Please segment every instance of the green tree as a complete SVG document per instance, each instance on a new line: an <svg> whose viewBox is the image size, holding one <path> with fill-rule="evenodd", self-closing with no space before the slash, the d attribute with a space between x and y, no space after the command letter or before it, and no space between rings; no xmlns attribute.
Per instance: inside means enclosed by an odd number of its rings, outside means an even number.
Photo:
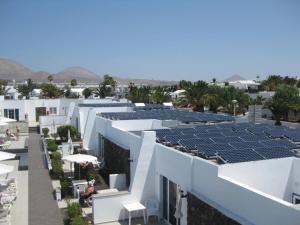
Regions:
<svg viewBox="0 0 300 225"><path fill-rule="evenodd" d="M50 83L52 83L53 79L53 75L49 75L47 78Z"/></svg>
<svg viewBox="0 0 300 225"><path fill-rule="evenodd" d="M61 96L62 95L62 91L55 85L48 83L43 83L42 85L41 83L42 96L48 98L57 98Z"/></svg>
<svg viewBox="0 0 300 225"><path fill-rule="evenodd" d="M204 101L205 99L203 98L206 93L207 93L208 85L205 81L200 81L202 80L195 82L186 89L186 96L188 103L192 106L194 111L199 111L203 112L204 110L204 106L205 102Z"/></svg>
<svg viewBox="0 0 300 225"><path fill-rule="evenodd" d="M67 141L68 137L68 131L70 131L70 135L72 139L76 137L77 137L78 133L77 129L76 128L76 127L69 125L63 125L65 126L61 126L57 128L57 133L61 140L63 141Z"/></svg>
<svg viewBox="0 0 300 225"><path fill-rule="evenodd" d="M212 81L214 85L216 82L216 78L213 78Z"/></svg>
<svg viewBox="0 0 300 225"><path fill-rule="evenodd" d="M77 80L76 79L72 79L70 83L70 84L72 87L77 86Z"/></svg>
<svg viewBox="0 0 300 225"><path fill-rule="evenodd" d="M82 93L83 94L85 98L89 98L92 94L93 93L92 89L88 88L85 88Z"/></svg>
<svg viewBox="0 0 300 225"><path fill-rule="evenodd" d="M236 112L239 113L245 113L249 104L250 100L250 97L243 91L238 89L231 86L229 86L222 89L222 103L221 103L225 110L225 112L233 114L234 112L234 105L233 100L235 100L237 101L236 108Z"/></svg>
<svg viewBox="0 0 300 225"><path fill-rule="evenodd" d="M293 77L285 76L283 79L284 84L291 85L291 86L295 86L297 83L297 79Z"/></svg>
<svg viewBox="0 0 300 225"><path fill-rule="evenodd" d="M115 91L115 88L117 83L112 76L108 75L104 75L104 79L95 90L94 92L96 96L101 96L99 97L104 98L108 96L113 96Z"/></svg>
<svg viewBox="0 0 300 225"><path fill-rule="evenodd" d="M270 75L266 80L262 81L261 85L263 90L270 91L275 91L277 87L278 85L279 87L279 85L284 83L283 80L283 78L279 75Z"/></svg>
<svg viewBox="0 0 300 225"><path fill-rule="evenodd" d="M180 80L178 84L179 89L184 89L185 90L191 86L192 86L192 82L184 80Z"/></svg>
<svg viewBox="0 0 300 225"><path fill-rule="evenodd" d="M142 102L147 103L145 102L150 102L151 90L152 89L148 86L144 86L140 87L135 86L134 83L130 83L129 86L129 92L128 99L132 101L133 103Z"/></svg>
<svg viewBox="0 0 300 225"><path fill-rule="evenodd" d="M297 83L297 87L300 88L300 78Z"/></svg>
<svg viewBox="0 0 300 225"><path fill-rule="evenodd" d="M6 95L8 90L6 87L7 85L7 81L1 80L0 81L0 95Z"/></svg>
<svg viewBox="0 0 300 225"><path fill-rule="evenodd" d="M30 78L28 79L27 80L26 84L19 84L17 87L18 92L22 95L20 96L26 97L26 99L29 99L30 95L30 93L31 93L33 89L38 87L37 85L33 83L33 82Z"/></svg>
<svg viewBox="0 0 300 225"><path fill-rule="evenodd" d="M152 100L156 103L161 104L164 102L170 102L171 98L170 93L165 89L167 88L163 88L159 86L155 88L154 88L152 96Z"/></svg>
<svg viewBox="0 0 300 225"><path fill-rule="evenodd" d="M271 110L273 114L276 121L275 123L276 125L280 125L281 124L280 120L282 119L286 119L288 111L290 110L292 106L300 102L299 92L297 88L295 87L284 84L277 86L276 92L272 98L273 99L271 99L265 103L265 106Z"/></svg>
<svg viewBox="0 0 300 225"><path fill-rule="evenodd" d="M217 113L218 109L222 104L222 95L223 91L222 88L216 85L210 85L212 86L208 86L206 93L203 95L203 99L204 105L209 107L209 110L215 113Z"/></svg>

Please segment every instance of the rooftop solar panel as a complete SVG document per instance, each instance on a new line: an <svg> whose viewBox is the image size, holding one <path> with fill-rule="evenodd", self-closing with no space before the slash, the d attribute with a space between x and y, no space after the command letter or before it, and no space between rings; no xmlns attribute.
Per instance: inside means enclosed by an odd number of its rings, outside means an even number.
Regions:
<svg viewBox="0 0 300 225"><path fill-rule="evenodd" d="M236 149L242 149L253 148L264 147L264 145L258 142L230 142L229 145L230 145Z"/></svg>
<svg viewBox="0 0 300 225"><path fill-rule="evenodd" d="M231 142L238 142L243 141L238 137L212 137L211 139L216 143L227 144Z"/></svg>
<svg viewBox="0 0 300 225"><path fill-rule="evenodd" d="M293 153L287 149L283 147L272 147L274 148L268 147L269 148L264 147L262 148L255 148L254 150L259 154L265 158L268 159L280 158L289 157L299 157L294 153Z"/></svg>
<svg viewBox="0 0 300 225"><path fill-rule="evenodd" d="M295 144L287 140L262 140L264 141L259 141L266 147L285 147L289 149L299 149L299 147Z"/></svg>
<svg viewBox="0 0 300 225"><path fill-rule="evenodd" d="M251 149L238 149L240 150L236 150L224 151L218 152L218 156L224 161L228 163L233 163L246 162L250 161L263 160L264 158L260 155Z"/></svg>

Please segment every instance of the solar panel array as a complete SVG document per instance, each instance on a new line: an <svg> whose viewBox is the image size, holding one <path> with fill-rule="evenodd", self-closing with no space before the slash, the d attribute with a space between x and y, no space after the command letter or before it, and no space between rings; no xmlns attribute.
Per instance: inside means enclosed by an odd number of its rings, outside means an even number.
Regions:
<svg viewBox="0 0 300 225"><path fill-rule="evenodd" d="M227 123L222 123L214 125L208 125L198 126L191 128L185 128L165 129L155 130L156 134L157 142L191 153L203 158L210 159L216 159L222 163L233 163L268 159L289 157L293 156L298 157L295 150L300 150L300 128L295 129L282 126L280 127L272 125L264 124L243 123L239 124Z"/></svg>
<svg viewBox="0 0 300 225"><path fill-rule="evenodd" d="M153 110L141 111L141 110L134 112L121 112L105 113L101 113L101 116L112 120L130 120L147 119L170 120L176 120L180 121L184 123L195 122L204 122L202 123L210 122L214 122L233 121L233 117L228 115L218 114L213 113L193 112L175 110L171 110L165 109L167 110Z"/></svg>
<svg viewBox="0 0 300 225"><path fill-rule="evenodd" d="M135 106L131 103L123 103L117 102L115 103L81 103L77 105L80 107L91 107L95 108L100 107L131 107Z"/></svg>
<svg viewBox="0 0 300 225"><path fill-rule="evenodd" d="M171 107L170 106L166 106L161 104L153 104L145 103L144 102L145 106L140 106L134 107L135 112L136 111L141 110L158 110L167 109L171 109Z"/></svg>

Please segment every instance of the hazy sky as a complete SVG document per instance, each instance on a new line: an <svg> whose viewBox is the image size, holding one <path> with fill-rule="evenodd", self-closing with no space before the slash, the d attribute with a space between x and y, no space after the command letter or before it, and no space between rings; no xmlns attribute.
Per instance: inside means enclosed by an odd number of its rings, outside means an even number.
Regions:
<svg viewBox="0 0 300 225"><path fill-rule="evenodd" d="M87 1L63 0L45 0L27 1L0 0L0 57L13 59L35 70L44 70L55 73L68 66L81 66L99 74L110 74L123 77L178 80L183 79L199 80L198 79L210 80L215 76L219 81L234 74L239 74L245 77L253 78L257 75L264 76L268 74L300 75L300 0L211 0L204 1L196 0L185 0L180 1L170 0L138 0L134 1L118 0L91 0Z"/></svg>

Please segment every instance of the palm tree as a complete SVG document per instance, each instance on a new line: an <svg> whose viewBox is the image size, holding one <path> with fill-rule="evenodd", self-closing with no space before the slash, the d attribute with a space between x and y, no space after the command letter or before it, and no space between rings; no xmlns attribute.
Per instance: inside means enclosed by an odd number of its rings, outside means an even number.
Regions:
<svg viewBox="0 0 300 225"><path fill-rule="evenodd" d="M199 111L203 112L204 110L204 100L203 96L205 95L207 91L208 85L205 81L200 81L202 80L195 82L190 86L186 89L186 97L188 102L192 107L194 111Z"/></svg>
<svg viewBox="0 0 300 225"><path fill-rule="evenodd" d="M159 86L157 87L153 90L152 98L155 103L162 104L164 102L169 102L171 99L170 93L166 90L164 90L166 89Z"/></svg>
<svg viewBox="0 0 300 225"><path fill-rule="evenodd" d="M0 95L6 95L8 90L10 90L6 88L7 84L7 82L3 80L0 80Z"/></svg>
<svg viewBox="0 0 300 225"><path fill-rule="evenodd" d="M72 87L77 86L77 80L76 79L72 79L70 83L70 84Z"/></svg>
<svg viewBox="0 0 300 225"><path fill-rule="evenodd" d="M50 83L52 83L53 79L53 76L51 75L49 75L48 78L47 78Z"/></svg>
<svg viewBox="0 0 300 225"><path fill-rule="evenodd" d="M287 114L291 107L292 106L298 103L299 105L300 99L299 92L296 87L289 86L284 84L279 86L278 87L275 94L272 98L272 99L266 102L265 106L271 110L273 114L276 121L275 124L277 125L281 125L281 121L280 123L281 118L287 119Z"/></svg>

